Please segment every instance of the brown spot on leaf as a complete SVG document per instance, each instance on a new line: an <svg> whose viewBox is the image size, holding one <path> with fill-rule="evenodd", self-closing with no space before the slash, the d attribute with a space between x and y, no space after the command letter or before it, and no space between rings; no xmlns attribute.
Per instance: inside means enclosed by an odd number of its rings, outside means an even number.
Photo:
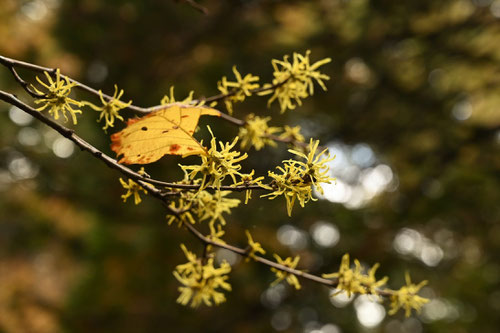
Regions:
<svg viewBox="0 0 500 333"><path fill-rule="evenodd" d="M168 132L168 130L163 130L162 133L163 134Z"/></svg>
<svg viewBox="0 0 500 333"><path fill-rule="evenodd" d="M142 131L146 131L149 129L145 126L141 128Z"/></svg>
<svg viewBox="0 0 500 333"><path fill-rule="evenodd" d="M177 144L172 144L174 145L171 145L169 150L170 150L171 153L174 153L178 151L181 147L181 146Z"/></svg>

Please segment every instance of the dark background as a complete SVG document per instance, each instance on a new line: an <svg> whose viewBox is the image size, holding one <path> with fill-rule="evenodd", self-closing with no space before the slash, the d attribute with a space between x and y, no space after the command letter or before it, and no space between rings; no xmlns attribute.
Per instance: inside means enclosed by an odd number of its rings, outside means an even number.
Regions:
<svg viewBox="0 0 500 333"><path fill-rule="evenodd" d="M253 73L266 82L272 79L271 59L310 49L313 62L329 56L333 61L322 68L332 79L300 108L280 115L276 103L268 110L265 99L255 97L235 106L235 116L242 117L249 112L273 117L272 125L301 125L305 136L318 138L338 156L332 165L337 184L328 188L327 199L309 203L304 210L295 206L293 217L287 218L283 200L253 199L248 206L240 206L228 219L226 241L245 246L244 229L249 229L268 251L285 256L301 254L301 267L315 274L334 271L346 251L368 266L380 261L379 276L388 275L392 289L404 284L404 271L409 270L414 281L430 280L421 293L432 299L421 314L406 320L401 312L394 317L361 299L344 306L331 302L325 287L303 280L300 292L284 286L268 290L274 276L266 267L238 262L233 265L227 302L217 307L193 310L176 304L178 284L170 272L185 260L178 246L183 242L200 251L199 245L186 231L165 225L164 211L156 201L148 198L139 206L121 202L120 175L89 155L74 149L43 125L27 119L4 103L0 103L0 332L262 332L279 330L289 332L498 332L500 307L500 0L412 1L325 0L321 1L201 1L209 13L204 15L183 1L155 0L37 0L31 1L3 0L0 9L0 54L54 68L110 94L115 83L125 90L125 100L132 99L137 106L157 105L172 84L179 99L193 89L197 97L217 94L216 83L224 75L232 78L231 67L236 64L242 74ZM87 110L75 130L83 137L109 154L109 137L96 122L97 113ZM251 153L246 165L261 175L288 156L284 145ZM178 181L180 158L169 157L147 168L154 177ZM29 101L5 68L0 68L0 87ZM217 120L205 120L223 140L236 136L237 129ZM317 237L318 221L332 233L329 245Z"/></svg>

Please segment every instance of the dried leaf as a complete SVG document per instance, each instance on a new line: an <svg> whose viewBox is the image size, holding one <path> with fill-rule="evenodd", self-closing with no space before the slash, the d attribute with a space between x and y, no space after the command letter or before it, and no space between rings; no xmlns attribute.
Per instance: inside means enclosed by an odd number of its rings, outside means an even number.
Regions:
<svg viewBox="0 0 500 333"><path fill-rule="evenodd" d="M207 150L192 136L202 115L220 116L220 112L214 109L206 107L198 107L180 104L174 104L159 110L151 113L141 118L132 119L128 120L127 127L121 131L112 135L111 138L112 142L111 149L117 153L117 156L122 156L119 162L126 164L148 164L156 161L166 154L187 156L197 154L204 154Z"/></svg>

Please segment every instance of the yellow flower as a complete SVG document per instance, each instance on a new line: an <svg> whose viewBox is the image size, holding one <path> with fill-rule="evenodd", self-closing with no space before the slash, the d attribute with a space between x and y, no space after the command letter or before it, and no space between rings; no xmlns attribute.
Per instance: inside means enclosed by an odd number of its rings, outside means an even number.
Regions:
<svg viewBox="0 0 500 333"><path fill-rule="evenodd" d="M390 298L391 304L391 308L389 312L390 315L394 315L401 308L405 308L405 316L408 317L411 315L411 310L414 309L418 312L420 312L422 306L428 302L429 302L429 299L424 298L417 295L417 294L422 287L427 284L427 281L423 281L416 285L411 283L410 273L406 272L405 277L406 282L406 286L401 287L398 291L394 291Z"/></svg>
<svg viewBox="0 0 500 333"><path fill-rule="evenodd" d="M280 131L280 127L270 127L266 124L272 117L259 117L252 114L247 116L246 122L244 126L240 127L238 136L241 138L241 148L246 149L252 146L258 151L258 150L262 149L265 145L276 146L276 142L268 137L275 133Z"/></svg>
<svg viewBox="0 0 500 333"><path fill-rule="evenodd" d="M247 261L249 260L249 258L255 259L255 253L259 253L263 255L266 253L259 242L255 242L252 237L249 231L245 229L245 233L248 239L248 247L249 245Z"/></svg>
<svg viewBox="0 0 500 333"><path fill-rule="evenodd" d="M284 168L278 166L277 168L282 174L275 173L271 171L268 172L269 177L273 178L272 186L274 191L270 193L260 196L263 197L268 197L272 200L279 196L284 195L286 202L288 215L291 216L292 210L296 199L298 199L301 207L304 207L305 203L312 199L312 193L311 184L304 182L303 177L303 169L293 164L284 162Z"/></svg>
<svg viewBox="0 0 500 333"><path fill-rule="evenodd" d="M252 90L258 89L259 84L253 82L259 81L259 77L248 74L243 77L242 78L241 74L237 71L236 66L233 66L233 72L236 78L236 82L228 81L225 76L218 83L218 89L222 94L227 96L224 100L227 109L229 114L233 114L233 103L238 102L244 101L246 97L252 95Z"/></svg>
<svg viewBox="0 0 500 333"><path fill-rule="evenodd" d="M225 225L226 222L223 216L224 213L231 214L231 209L237 207L240 203L240 199L228 198L224 198L232 192L230 191L218 191L215 193L211 193L207 191L202 191L192 199L192 212L197 215L199 221L209 220L209 224L213 224L217 220L221 225Z"/></svg>
<svg viewBox="0 0 500 333"><path fill-rule="evenodd" d="M227 224L223 214L231 214L231 209L236 207L242 202L238 199L225 197L232 191L223 191L217 190L213 192L202 190L196 192L177 189L178 195L176 199L171 202L169 206L175 210L181 212L179 215L167 215L169 225L175 221L179 222L180 227L182 222L194 224L198 222L208 221L211 232L211 235L218 235L219 231L215 228ZM186 175L186 178L178 184L189 184L190 182ZM192 183L197 184L201 183L201 179L197 179ZM216 237L220 239L223 233Z"/></svg>
<svg viewBox="0 0 500 333"><path fill-rule="evenodd" d="M194 222L193 215L197 218L199 222L208 220L211 229L215 224L217 222L222 225L227 224L223 214L231 214L231 209L237 207L240 203L240 199L228 198L225 197L231 193L231 191L216 191L214 194L203 190L203 191L195 192L187 191L181 192L179 200L184 203L178 205L181 206L189 211L191 217L189 219Z"/></svg>
<svg viewBox="0 0 500 333"><path fill-rule="evenodd" d="M310 180L321 194L323 194L323 190L320 183L329 183L335 179L328 176L329 171L329 167L326 163L333 161L335 157L330 157L329 153L327 154L328 149L325 149L319 153L317 153L317 149L319 145L319 140L313 141L311 138L310 143L308 148L309 152L307 155L301 152L295 150L289 149L289 152L305 159L306 163L298 161L290 160L288 161L295 163L304 167L304 173Z"/></svg>
<svg viewBox="0 0 500 333"><path fill-rule="evenodd" d="M338 282L337 289L341 291L346 291L349 297L354 293L366 294L366 290L363 284L363 278L360 264L358 260L354 260L355 266L354 271L350 266L349 254L345 254L342 258L340 267L338 272L329 274L323 274L322 277L327 278L337 278Z"/></svg>
<svg viewBox="0 0 500 333"><path fill-rule="evenodd" d="M337 288L340 291L334 294L335 295L343 291L345 291L349 297L354 293L378 295L378 289L387 282L388 278L386 276L380 280L375 279L375 273L379 265L380 264L376 264L369 270L368 275L364 274L360 262L355 259L354 262L355 266L353 270L350 266L349 254L345 254L342 258L340 267L338 272L329 274L323 274L322 277L327 278L338 278L338 283Z"/></svg>
<svg viewBox="0 0 500 333"><path fill-rule="evenodd" d="M274 286L284 280L286 280L288 284L295 287L297 290L301 288L301 286L297 278L294 274L274 268L270 268L275 274L277 278L270 286ZM283 260L276 254L273 255L279 264L286 266L290 268L295 269L300 259L299 255L294 258L288 257Z"/></svg>
<svg viewBox="0 0 500 333"><path fill-rule="evenodd" d="M230 265L224 260L218 268L214 267L214 258L209 258L206 260L198 259L195 254L187 250L184 244L180 245L188 261L187 263L178 265L173 273L175 277L183 286L178 288L180 295L177 300L179 304L186 305L190 302L191 307L197 307L203 303L208 306L212 306L214 302L217 305L226 300L225 296L219 289L230 291L232 286L225 281L229 278L228 274L232 271Z"/></svg>
<svg viewBox="0 0 500 333"><path fill-rule="evenodd" d="M145 195L148 192L141 186L137 183L131 179L128 179L128 182L125 182L121 177L119 180L123 188L127 190L127 193L122 195L121 197L125 203L127 199L127 198L133 195L135 204L137 205L143 200L141 200L139 192L143 191ZM142 175L142 174L146 173L142 167L138 173Z"/></svg>
<svg viewBox="0 0 500 333"><path fill-rule="evenodd" d="M69 97L72 88L78 84L76 83L71 83L67 77L61 78L59 69L56 70L56 78L55 82L47 72L44 72L49 84L45 83L36 76L36 80L49 91L46 93L41 91L34 87L35 92L46 97L42 98L35 99L36 104L44 104L36 110L40 111L49 108L49 113L57 120L59 117L59 111L61 111L66 121L69 121L66 112L67 110L70 114L74 124L77 124L76 114L81 113L81 110L73 109L72 105L77 107L81 107L82 103Z"/></svg>
<svg viewBox="0 0 500 333"><path fill-rule="evenodd" d="M268 101L268 105L272 104L277 99L279 103L282 114L288 109L295 109L295 103L302 105L302 99L314 94L314 80L320 85L323 90L326 90L323 80L329 80L330 77L316 70L321 66L331 61L330 57L323 59L311 65L309 57L310 51L308 50L305 55L294 53L292 64L286 55L282 61L273 59L272 63L274 70L274 78L271 84L264 85L263 88L275 88L262 91L259 95L273 94Z"/></svg>
<svg viewBox="0 0 500 333"><path fill-rule="evenodd" d="M180 165L185 172L192 170L186 174L193 181L200 172L202 176L202 178L200 189L201 190L210 185L220 188L222 181L228 176L232 178L233 182L237 184L236 175L240 176L239 171L241 168L240 162L248 157L246 153L242 155L237 151L231 151L238 141L238 137L235 138L232 143L227 143L219 142L220 150L218 149L216 140L210 128L208 128L212 135L211 146L205 155L201 155L202 162L201 165L186 166Z"/></svg>
<svg viewBox="0 0 500 333"><path fill-rule="evenodd" d="M288 151L300 157L304 158L307 162L302 162L294 160L287 160L283 161L284 168L279 166L277 168L281 174L275 173L271 171L268 172L269 177L273 178L272 186L274 191L268 194L263 195L260 197L268 197L272 200L279 196L283 195L286 201L288 214L290 217L296 198L302 208L310 200L317 200L312 197L312 185L321 193L323 193L321 183L329 183L335 179L328 176L329 168L326 163L334 159L328 154L324 159L325 149L317 155L317 149L320 142L311 140L308 149L310 153L306 154L293 150Z"/></svg>
<svg viewBox="0 0 500 333"><path fill-rule="evenodd" d="M84 102L84 104L88 105L96 111L100 112L100 117L99 115L98 122L100 122L104 117L105 123L103 130L105 130L109 127L114 127L114 122L115 118L116 118L122 121L124 120L122 116L119 115L119 111L131 105L132 101L127 102L127 103L120 101L120 99L124 93L123 89L118 92L118 88L116 84L114 86L115 91L111 100L107 101L104 98L101 90L99 90L99 95L102 105L103 106L97 106L89 102Z"/></svg>

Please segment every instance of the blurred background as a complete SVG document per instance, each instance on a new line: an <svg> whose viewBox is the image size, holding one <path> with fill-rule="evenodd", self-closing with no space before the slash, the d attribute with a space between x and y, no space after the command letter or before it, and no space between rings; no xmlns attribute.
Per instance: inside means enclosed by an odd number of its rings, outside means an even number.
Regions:
<svg viewBox="0 0 500 333"><path fill-rule="evenodd" d="M421 294L432 299L419 314L406 319L402 313L388 317L386 308L363 297L329 296L331 290L304 280L300 292L286 285L268 286L275 276L265 267L245 263L230 253L220 251L216 254L233 265L227 302L217 307L193 310L176 304L178 283L171 274L175 266L186 261L178 245L187 242L193 250L202 250L186 231L165 224L165 212L155 200L147 198L138 206L121 201L120 175L19 110L0 102L0 332L321 332L325 333L356 332L498 332L500 305L500 0L415 1L349 0L293 1L265 0L199 1L208 11L207 16L183 1L157 0L2 0L0 8L0 55L56 68L80 81L111 94L115 83L125 90L125 98L141 106L157 105L173 84L179 99L195 89L195 96L217 95L216 83L224 75L232 78L231 68L234 63L242 73L258 74L264 83L272 79L271 60L296 51L302 53L310 48L312 62L329 56L333 60L322 71L331 76L326 93L319 90L299 108L280 116L278 104L267 109L265 99L256 97L234 107L237 118L251 112L274 117L271 125L300 125L306 137L316 137L337 156L331 167L337 183L325 187L325 195L287 217L284 202L253 199L248 206L240 206L229 218L226 239L244 247L246 228L270 251L284 256L301 255L301 268L316 274L337 270L342 254L347 252L367 265L382 264L377 276L390 276L389 287L398 288L404 284L404 271L410 271L414 281L430 280ZM104 134L93 110L81 116L76 132L109 154L109 134L121 128L120 124ZM252 153L245 166L261 175L289 156L284 145ZM146 169L155 177L170 180L181 179L177 164L190 162L171 156ZM30 102L5 68L0 68L0 87ZM237 135L237 129L223 122L209 120L218 137L228 139Z"/></svg>

